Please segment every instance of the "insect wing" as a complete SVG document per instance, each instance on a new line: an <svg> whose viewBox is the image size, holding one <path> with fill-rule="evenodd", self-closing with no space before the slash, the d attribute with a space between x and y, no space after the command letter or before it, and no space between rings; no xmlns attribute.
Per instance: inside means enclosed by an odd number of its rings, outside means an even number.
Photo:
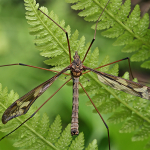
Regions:
<svg viewBox="0 0 150 150"><path fill-rule="evenodd" d="M122 91L132 95L140 97L146 99L150 100L150 95L149 97L150 89L150 88L146 86L139 83L138 83L128 80L115 76L111 75L106 73L100 72L96 70L86 67L86 69L91 71L97 74L100 81L101 82L113 88L114 89Z"/></svg>
<svg viewBox="0 0 150 150"><path fill-rule="evenodd" d="M48 80L35 88L17 100L10 106L8 108L4 113L2 117L2 121L4 125L5 124L10 120L16 117L24 114L28 111L30 107L38 97L44 93L46 89L52 85L52 83L58 78L52 78Z"/></svg>
<svg viewBox="0 0 150 150"><path fill-rule="evenodd" d="M4 125L5 124L10 120L14 118L24 114L28 111L30 107L38 97L42 95L52 84L62 73L68 70L68 67L67 67L64 69L56 75L51 78L43 83L36 87L26 94L17 100L10 106L7 109L4 113L2 117L2 121Z"/></svg>

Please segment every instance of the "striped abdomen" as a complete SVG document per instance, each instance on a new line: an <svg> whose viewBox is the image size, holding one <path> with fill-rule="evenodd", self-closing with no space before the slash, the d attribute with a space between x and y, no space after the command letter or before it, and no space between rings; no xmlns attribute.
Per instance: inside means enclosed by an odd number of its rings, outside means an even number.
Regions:
<svg viewBox="0 0 150 150"><path fill-rule="evenodd" d="M79 127L78 122L78 94L79 96L78 92L79 78L80 77L73 77L73 99L72 114L71 129L71 135L78 135L79 134L78 127Z"/></svg>

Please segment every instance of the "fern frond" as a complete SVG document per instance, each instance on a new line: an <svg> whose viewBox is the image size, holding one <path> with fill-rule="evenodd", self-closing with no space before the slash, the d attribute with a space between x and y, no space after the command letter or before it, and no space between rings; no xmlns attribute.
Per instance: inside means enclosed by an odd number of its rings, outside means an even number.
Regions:
<svg viewBox="0 0 150 150"><path fill-rule="evenodd" d="M98 23L97 30L103 30L102 35L109 38L117 38L113 45L116 46L123 46L122 52L129 53L134 53L131 58L131 61L135 61L137 62L142 61L146 61L140 66L144 68L150 69L149 65L149 61L150 55L150 46L149 42L150 38L149 34L150 30L148 29L149 25L149 15L145 14L141 19L140 14L140 9L139 5L136 5L133 11L129 14L131 10L131 0L126 0L123 5L121 0L110 0L109 4L108 5L100 19L100 22ZM68 3L72 3L75 5L72 5L72 9L76 10L80 10L79 16L84 17L86 21L97 21L97 20L108 0L92 0L94 1L89 0L85 1L86 0L71 1L73 0L67 0ZM91 27L95 30L95 25Z"/></svg>
<svg viewBox="0 0 150 150"><path fill-rule="evenodd" d="M59 115L56 118L54 122L50 125L50 121L48 116L45 113L41 118L39 113L38 112L35 116L26 123L19 129L9 136L9 138L14 140L14 144L13 145L14 147L18 147L24 149L41 150L45 149L64 150L71 149L75 149L75 147L78 149L84 149L84 137L83 133L80 133L78 137L76 137L74 141L70 133L70 128L71 128L70 124L62 131L61 119ZM18 98L18 94L13 92L12 90L9 94L7 88L2 89L2 85L0 83L0 117L4 113L5 109L10 105ZM0 121L0 131L3 132L8 133L14 129L23 122L23 120L27 119L33 112L35 112L36 108L32 107L31 107L29 112L24 116L21 116L9 122L5 125L3 125ZM88 147L97 147L97 143L95 140L95 143L90 143Z"/></svg>
<svg viewBox="0 0 150 150"><path fill-rule="evenodd" d="M147 104L147 99L146 101L142 99L113 89L99 82L96 74L92 73L84 74L84 79L82 76L80 81L83 85L88 93L94 95L92 98L93 101L98 108L101 113L105 113L114 112L114 113L109 119L110 122L117 123L121 122L126 121L122 128L119 132L126 132L137 131L135 135L141 133L140 126L141 128L141 120L146 122L146 123L150 124L149 116ZM147 21L147 15L140 20L140 13L139 8L137 5L134 10L128 18L127 17L130 11L130 1L128 0L122 5L121 1L116 0L111 2L108 6L101 18L101 20L98 25L98 29L106 29L102 34L107 37L112 38L118 37L117 42L116 40L115 45L125 45L124 50L127 46L131 45L136 44L136 51L144 47L148 48L149 46L147 36L147 24L143 26L143 22ZM49 65L53 65L55 70L60 70L69 64L68 50L66 37L64 32L53 23L45 16L37 10L38 6L34 1L30 0L26 1L26 6L28 23L31 24L30 33L36 36L36 41L35 39L36 47L41 51L41 55L50 59L44 61ZM90 44L89 42L84 46L85 41L85 37L83 35L79 40L78 38L79 34L77 30L71 35L71 30L69 26L65 27L64 21L59 21L57 16L52 12L48 13L47 9L43 7L39 8L53 19L66 30L69 34L70 43L71 47L71 51L73 54L73 50L78 50L81 60L83 59L84 55ZM82 0L71 7L74 9L85 9L78 14L81 16L86 16L85 20L92 21L96 21L105 5L107 1L100 3L97 0L89 1ZM99 50L96 48L93 50L93 54L90 50L83 65L94 68L101 65L109 63L109 58L108 56L104 59L100 65L98 63ZM107 72L110 74L118 75L118 65L116 65L111 69L109 71L109 66L99 69L101 71ZM142 140L146 139L148 135L144 136L143 133L139 139ZM147 128L143 123L142 125L142 131ZM124 74L124 78L128 79L128 74ZM136 42L140 43L139 44L140 48L137 48ZM84 93L82 89L80 89L80 93ZM91 82L86 82L88 78ZM141 57L136 59L138 60L142 59L141 58ZM78 2L76 1L70 1L68 2ZM145 53L142 54L148 57ZM130 107L132 103L133 107ZM141 28L142 25L143 31ZM134 57L133 55L132 61ZM143 59L145 59L143 55ZM135 140L136 138L132 138Z"/></svg>
<svg viewBox="0 0 150 150"><path fill-rule="evenodd" d="M61 69L69 63L68 53L69 54L68 50L68 46L67 46L65 33L58 27L48 18L39 11L37 10L39 6L35 1L31 1L25 0L25 7L27 11L26 14L26 18L29 25L30 23L30 34L36 36L35 42L36 46L36 48L40 50L41 51L41 55L51 59L49 59L44 62L58 67L56 68L55 66L55 70L63 70ZM47 9L48 8L42 7L40 8L43 12L50 15L50 17L56 21L60 26L66 30L67 30L69 36L70 38L70 28L68 25L65 29L65 23L63 20L60 22L59 23L58 18L53 12L52 10L50 14L49 14Z"/></svg>
<svg viewBox="0 0 150 150"><path fill-rule="evenodd" d="M96 75L92 73L88 73L81 77L80 83L81 82L89 94L92 94L92 99L100 111L104 113L115 112L109 119L110 122L117 123L126 121L119 132L128 132L135 131L136 133L132 140L145 139L148 137L148 131L146 136L143 131L147 131L150 122L148 113L149 107L146 100L141 99L113 89L100 83ZM45 62L46 64L54 66L54 70L61 70L69 64L68 49L65 33L38 10L39 5L37 4L35 0L25 0L26 11L26 17L30 26L30 33L36 37L35 42L36 47L41 51L41 55L47 58ZM60 123L61 121L59 115L49 129L49 121L46 114L44 114L41 120L38 113L32 120L28 122L15 133L19 134L14 145L21 148L23 146L29 149L33 148L36 149L72 149L75 147L79 146L78 149L83 149L83 134L81 133L77 139L73 143L70 137L70 126L68 125L62 133ZM130 10L130 3L128 0L124 5L120 6L122 2L117 0L110 3L102 16L101 21L98 25L98 29L108 29L103 34L108 37L118 37L117 45L120 43L127 46L133 44L136 50L139 50L136 43L138 43L141 47L141 43L146 42L145 46L148 47L145 36L149 36L145 32L147 25L144 29L144 33L138 34L143 24L144 20L139 23L139 15L137 7L135 11L127 22L127 16ZM82 60L87 49L90 43L85 44L85 37L78 38L79 34L77 30L71 35L71 30L69 26L65 27L65 21L59 21L58 17L52 12L49 13L45 7L39 8L51 17L69 33L69 36L72 54L74 54L74 50L78 50L81 60ZM83 9L85 10L79 14L82 16L87 16L86 19L90 21L96 21L106 3L101 5L98 1L81 0L80 2L73 6L76 9ZM84 65L93 68L100 66L98 62L99 51L96 47L92 52L90 51L85 61ZM8 122L8 125L1 125L1 131L5 132L9 132L13 129L25 119L24 117L29 117L35 109L31 108L29 113L14 120L11 120L15 122ZM12 101L7 98L7 90L1 93L3 96L0 110L2 114L8 106L17 99L17 96L9 96ZM109 70L109 66L100 69L100 70L111 74L118 75L118 65ZM87 149L97 149L97 142L94 140L88 147ZM108 56L102 61L101 65L109 63L109 58ZM121 21L116 20L113 14L117 15ZM80 93L84 93L82 89L80 89ZM69 1L72 2L78 2L77 0ZM24 144L21 140L27 141ZM127 73L124 78L128 78ZM113 4L115 7L116 8L112 9ZM4 105L9 101L8 105ZM135 43L130 43L131 40ZM56 137L53 137L53 132ZM134 27L138 27L137 28L133 30ZM142 122L144 119L145 123ZM120 15L118 15L118 10ZM88 78L90 82L87 81Z"/></svg>
<svg viewBox="0 0 150 150"><path fill-rule="evenodd" d="M149 39L149 28L148 30L149 22L149 17L147 13L140 19L140 10L138 4L134 9L129 16L130 9L131 10L130 6L131 4L129 0L127 0L123 5L121 0L115 0L117 1L112 1L108 4L107 8L104 12L98 24L98 30L103 30L102 35L109 38L117 38L114 44L115 46L123 45L124 47L122 51L125 52L136 52L131 58L132 61L144 61L150 57L150 53L149 48L150 48ZM114 113L108 120L109 122L116 123L124 122L120 131L121 133L132 132L134 131L134 135L132 139L134 141L142 141L150 137L149 128L150 125L149 104L148 100L141 99L125 93L111 89L111 88L100 83L96 80L96 76L93 74L90 80L92 84L92 79L94 76L94 86L88 84L85 88L89 94L95 94L92 99L98 108L101 113L105 113L114 112ZM86 1L82 0L75 3L72 8L76 10L83 10L79 14L79 16L84 16L86 21L97 21L97 19L106 5L107 0L103 1L99 1L95 0L91 1ZM107 67L100 69L100 71L104 71L112 74L117 75L118 70L118 66L114 66L115 70L113 69L109 70ZM142 67L149 68L149 61L147 61L142 64ZM124 74L123 78L129 79L128 74ZM68 3L74 3L74 1L69 0ZM147 143L146 147L149 148L149 143ZM95 25L91 28L95 29ZM90 105L89 101L87 105Z"/></svg>

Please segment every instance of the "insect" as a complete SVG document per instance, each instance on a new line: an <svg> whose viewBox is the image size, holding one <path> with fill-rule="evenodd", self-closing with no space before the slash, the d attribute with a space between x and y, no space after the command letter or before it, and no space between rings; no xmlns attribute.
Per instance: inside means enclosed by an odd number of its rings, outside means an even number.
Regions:
<svg viewBox="0 0 150 150"><path fill-rule="evenodd" d="M13 103L10 107L7 108L2 117L2 122L5 124L10 120L14 118L24 114L28 111L30 107L38 97L42 95L53 83L61 74L66 72L68 70L72 71L71 72L71 78L62 85L55 93L38 108L32 115L19 126L14 130L2 138L1 140L16 130L36 114L46 102L50 99L68 82L72 79L73 79L73 85L74 89L73 96L73 109L71 125L71 134L73 135L77 135L79 134L78 125L78 85L79 83L91 101L96 110L107 128L108 136L109 150L110 148L110 144L109 129L107 125L103 119L101 115L94 104L82 85L79 81L79 77L83 74L85 74L81 72L89 70L97 74L100 81L105 84L115 89L124 91L124 92L137 96L147 99L149 99L149 92L150 88L146 86L127 80L95 70L98 68L92 69L83 65L84 61L85 60L89 50L93 43L95 39L96 33L96 27L95 30L94 38L92 41L83 59L84 60L80 60L78 53L79 52L75 52L74 59L73 63L72 61L71 63L71 57L70 44L68 36L68 33L60 26L54 21L50 18L49 18L66 33L67 41L69 49L69 55L70 65L69 65L61 71L51 78L38 86ZM16 64L6 65L0 66L1 67L15 65L21 65L25 66L34 67L34 66L25 65L20 63L21 64ZM43 12L39 9L39 11ZM45 12L44 15L46 15Z"/></svg>

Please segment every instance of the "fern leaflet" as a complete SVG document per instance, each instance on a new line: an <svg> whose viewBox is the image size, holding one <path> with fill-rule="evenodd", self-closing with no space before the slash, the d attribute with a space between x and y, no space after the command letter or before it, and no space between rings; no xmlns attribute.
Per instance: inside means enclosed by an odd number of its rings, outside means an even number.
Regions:
<svg viewBox="0 0 150 150"><path fill-rule="evenodd" d="M129 53L134 53L131 58L131 61L135 61L137 62L141 61L145 61L141 66L144 68L150 69L149 64L150 60L146 60L150 58L150 46L149 42L150 38L149 34L150 30L148 29L149 25L149 15L146 13L141 19L140 14L140 9L139 5L136 5L134 9L130 15L131 7L131 0L126 0L123 5L121 0L110 0L110 1L106 9L101 18L97 28L99 30L103 30L102 35L109 38L117 38L113 45L116 46L124 46L122 50L122 52ZM67 0L68 3L72 3L75 5L72 5L72 9L76 10L80 10L79 16L84 17L86 21L97 21L97 19L101 13L108 0L76 0L78 1L71 0ZM91 27L95 30L95 25Z"/></svg>
<svg viewBox="0 0 150 150"><path fill-rule="evenodd" d="M140 9L137 4L134 9L129 16L131 1L127 0L123 5L121 0L114 1L110 1L101 18L97 28L99 30L103 30L102 35L109 38L118 38L114 43L115 46L123 45L125 47L121 50L124 52L137 52L131 57L131 61L141 61L145 61L142 65L141 66L145 68L149 68L149 61L144 60L149 59L149 47L150 49L149 40L149 28L148 30L149 22L149 17L146 13L140 20ZM132 139L134 141L138 141L146 139L150 136L149 131L148 133L150 121L149 119L150 115L149 114L149 102L140 98L137 98L133 96L117 91L113 90L109 87L100 85L96 87L100 91L94 91L94 93L92 88L86 89L89 93L92 90L91 94L96 93L92 98L101 113L105 113L114 112L114 114L107 120L110 122L117 123L126 121L125 122L119 132L131 132L136 131ZM84 17L86 21L97 21L97 17L98 18L107 2L107 0L100 1L96 0L91 1L91 0L86 1L84 0L77 1L71 0L67 0L68 3L75 3L71 8L77 10L83 10L79 12L79 16ZM111 74L117 74L117 67L114 72L110 72L114 69L111 69L109 72L108 68L103 70L103 68L99 71L104 71ZM130 79L126 73L122 78ZM149 148L149 142L145 147ZM91 27L95 30L95 25ZM103 86L102 90L98 87ZM87 104L90 105L90 103Z"/></svg>
<svg viewBox="0 0 150 150"><path fill-rule="evenodd" d="M79 137L75 138L75 140L74 141L70 133L70 124L62 131L61 119L59 115L56 118L54 122L50 125L48 116L45 113L40 119L40 115L38 112L33 119L30 120L26 123L19 129L9 136L9 138L14 139L15 139L13 146L25 149L30 149L34 150L34 149L38 150L45 149L50 149L59 150L59 149L63 150L72 149L76 147L82 150L84 147L84 137L83 133L80 133ZM18 98L18 94L13 92L12 90L9 94L7 88L2 89L2 85L0 83L0 115L2 116L3 113L7 107L11 104ZM0 131L2 132L6 132L8 133L14 129L19 125L34 112L37 109L32 107L28 113L25 116L21 116L9 122L5 125L3 125L0 121ZM93 141L94 142L90 143L88 147L92 146L93 148L97 147L97 143Z"/></svg>

